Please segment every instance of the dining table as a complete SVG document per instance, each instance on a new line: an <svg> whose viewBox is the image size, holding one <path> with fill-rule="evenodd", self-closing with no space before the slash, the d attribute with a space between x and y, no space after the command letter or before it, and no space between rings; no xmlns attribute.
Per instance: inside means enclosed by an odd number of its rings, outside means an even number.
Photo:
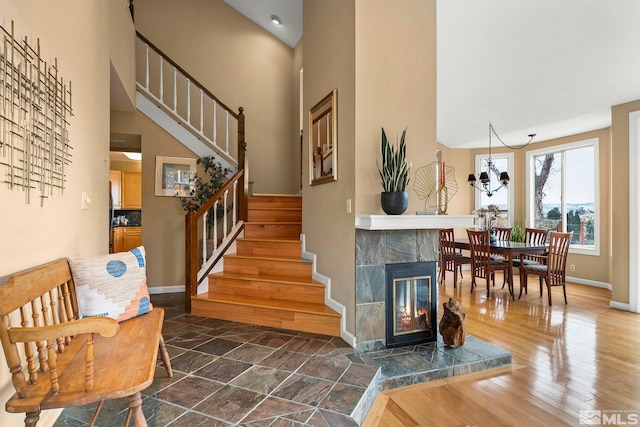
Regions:
<svg viewBox="0 0 640 427"><path fill-rule="evenodd" d="M507 277L507 281L512 299L515 300L515 296L513 278L513 259L516 257L529 254L545 254L548 249L548 244L532 244L523 242L519 242L500 240L490 242L490 249L491 253L504 257L509 266ZM455 245L456 249L467 250L471 250L468 238L455 239ZM522 282L520 282L519 300L522 295Z"/></svg>

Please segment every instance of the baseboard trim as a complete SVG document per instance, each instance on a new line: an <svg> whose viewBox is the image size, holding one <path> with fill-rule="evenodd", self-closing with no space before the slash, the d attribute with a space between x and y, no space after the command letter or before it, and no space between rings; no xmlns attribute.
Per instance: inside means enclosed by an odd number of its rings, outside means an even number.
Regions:
<svg viewBox="0 0 640 427"><path fill-rule="evenodd" d="M149 294L158 294L173 293L182 292L186 291L184 286L166 286L164 287L148 287Z"/></svg>
<svg viewBox="0 0 640 427"><path fill-rule="evenodd" d="M311 262L312 264L312 278L320 283L325 284L325 304L337 312L341 314L340 325L340 335L342 339L355 349L356 345L356 337L346 329L346 306L331 298L331 279L317 272L316 254L306 251L305 240L305 235L301 233L300 237L302 244L302 258Z"/></svg>
<svg viewBox="0 0 640 427"><path fill-rule="evenodd" d="M596 281L585 279L567 276L566 281L568 282L585 285L590 286L607 289L611 291L613 289L612 288L611 284L603 282Z"/></svg>
<svg viewBox="0 0 640 427"><path fill-rule="evenodd" d="M623 303L614 301L610 301L610 307L616 309L624 311L630 311L630 304L626 303Z"/></svg>

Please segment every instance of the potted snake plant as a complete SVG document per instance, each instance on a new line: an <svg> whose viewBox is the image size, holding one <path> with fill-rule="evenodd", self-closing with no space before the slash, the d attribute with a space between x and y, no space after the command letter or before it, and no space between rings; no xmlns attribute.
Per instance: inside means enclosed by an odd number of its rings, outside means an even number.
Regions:
<svg viewBox="0 0 640 427"><path fill-rule="evenodd" d="M405 191L409 181L409 172L411 168L411 164L406 161L406 127L403 131L399 144L395 145L391 144L386 135L384 128L382 128L381 137L381 143L382 165L378 165L383 191L381 194L381 205L384 212L391 215L400 215L404 213L408 206L408 192Z"/></svg>

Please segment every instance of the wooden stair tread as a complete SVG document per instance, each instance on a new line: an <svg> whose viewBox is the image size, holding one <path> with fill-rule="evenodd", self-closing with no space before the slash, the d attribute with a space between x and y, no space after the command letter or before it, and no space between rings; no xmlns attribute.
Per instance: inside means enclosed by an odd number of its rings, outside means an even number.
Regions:
<svg viewBox="0 0 640 427"><path fill-rule="evenodd" d="M272 197L293 198L301 198L302 196L303 195L297 194L281 194L261 193L252 193L250 197Z"/></svg>
<svg viewBox="0 0 640 427"><path fill-rule="evenodd" d="M283 261L298 262L304 264L309 264L312 262L305 259L300 256L295 257L281 256L268 256L248 254L248 255L231 254L229 255L225 255L226 260L231 258L251 260L270 261Z"/></svg>
<svg viewBox="0 0 640 427"><path fill-rule="evenodd" d="M306 313L338 318L342 315L323 304L287 301L283 300L267 299L256 297L234 295L216 294L207 292L191 298L193 298L205 301L209 301L228 304L257 307L285 311Z"/></svg>
<svg viewBox="0 0 640 427"><path fill-rule="evenodd" d="M300 225L303 223L299 221L246 221L245 225L249 224L250 225Z"/></svg>
<svg viewBox="0 0 640 427"><path fill-rule="evenodd" d="M280 243L284 242L284 243L288 242L293 243L300 243L301 241L299 238L295 239L288 237L279 237L274 237L240 237L236 240L242 240L248 242L276 242Z"/></svg>
<svg viewBox="0 0 640 427"><path fill-rule="evenodd" d="M275 207L251 207L247 209L251 210L278 211L300 211L303 209L300 207L291 207L285 206L279 207L281 206Z"/></svg>
<svg viewBox="0 0 640 427"><path fill-rule="evenodd" d="M298 278L289 276L267 275L257 275L223 272L209 274L209 278L224 278L238 280L245 280L257 282L271 282L303 286L318 287L324 288L325 285L310 278L308 279Z"/></svg>

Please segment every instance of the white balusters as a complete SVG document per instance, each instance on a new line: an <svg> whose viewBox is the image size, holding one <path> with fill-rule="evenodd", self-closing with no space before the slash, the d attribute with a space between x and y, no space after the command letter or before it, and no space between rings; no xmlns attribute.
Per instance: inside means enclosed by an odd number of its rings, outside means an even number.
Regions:
<svg viewBox="0 0 640 427"><path fill-rule="evenodd" d="M207 240L206 236L208 235L208 216L209 212L205 212L202 217L202 228L203 232L202 245L202 265L206 264L207 258Z"/></svg>
<svg viewBox="0 0 640 427"><path fill-rule="evenodd" d="M215 149L219 155L233 165L237 165L237 158L230 153L231 140L230 124L232 120L238 121L237 115L222 105L225 114L223 126L225 127L222 143L218 137L219 128L218 123L218 103L205 88L201 87L187 75L186 75L168 59L142 39L144 50L140 49L138 54L144 55L144 82L137 82L138 90L170 114L174 115L176 119L197 137ZM159 87L158 91L150 88L150 54L159 56L157 60L153 58L157 62L159 69L158 81ZM199 124L191 124L192 105L191 100L191 92L193 86L199 91L199 103L194 103L193 108L200 108L199 112L193 111L194 116L199 114ZM172 73L172 78L168 78L166 89L164 85L164 69L166 65L168 72ZM164 92L173 93L172 100L165 99ZM182 81L186 82L186 91L177 87ZM212 108L212 116L203 113L207 108ZM205 132L206 128L212 129L212 131ZM184 105L184 109L180 107L180 112L177 107Z"/></svg>

